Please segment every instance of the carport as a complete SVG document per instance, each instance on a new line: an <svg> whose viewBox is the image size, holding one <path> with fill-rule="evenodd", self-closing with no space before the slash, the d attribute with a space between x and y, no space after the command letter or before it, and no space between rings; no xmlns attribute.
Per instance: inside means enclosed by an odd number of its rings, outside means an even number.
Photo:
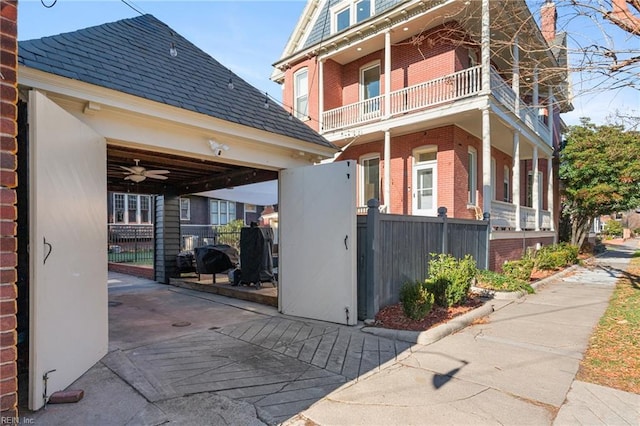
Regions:
<svg viewBox="0 0 640 426"><path fill-rule="evenodd" d="M19 363L28 368L29 409L39 409L48 392L65 388L107 353L107 190L155 194L156 281L167 283L179 249L179 196L279 178L280 201L280 256L279 311L284 313L346 324L356 323L355 244L355 163L347 162L317 166L312 164L332 156L336 149L302 122L149 14L63 35L19 43L19 142L27 151L18 167L24 183L19 189L21 224L18 231L22 255L18 328L23 340ZM167 169L166 180L126 180L121 166L132 167L136 158L144 169ZM177 47L177 57L169 54L169 45Z"/></svg>

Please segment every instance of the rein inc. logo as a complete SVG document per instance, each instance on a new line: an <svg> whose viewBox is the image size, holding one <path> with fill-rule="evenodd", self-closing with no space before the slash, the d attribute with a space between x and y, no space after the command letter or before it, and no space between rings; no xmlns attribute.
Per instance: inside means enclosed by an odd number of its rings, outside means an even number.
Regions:
<svg viewBox="0 0 640 426"><path fill-rule="evenodd" d="M0 417L0 425L12 425L31 424L35 424L35 420L33 418L25 417L15 417L4 416Z"/></svg>

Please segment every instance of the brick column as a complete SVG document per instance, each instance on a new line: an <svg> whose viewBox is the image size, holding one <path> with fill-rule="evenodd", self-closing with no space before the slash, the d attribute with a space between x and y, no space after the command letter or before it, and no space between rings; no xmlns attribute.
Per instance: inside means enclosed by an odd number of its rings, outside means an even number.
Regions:
<svg viewBox="0 0 640 426"><path fill-rule="evenodd" d="M17 307L16 303L17 293L16 283L17 249L16 226L17 210L16 205L17 167L17 48L17 1L0 0L0 178L0 414L2 418L17 417L17 350L16 317Z"/></svg>

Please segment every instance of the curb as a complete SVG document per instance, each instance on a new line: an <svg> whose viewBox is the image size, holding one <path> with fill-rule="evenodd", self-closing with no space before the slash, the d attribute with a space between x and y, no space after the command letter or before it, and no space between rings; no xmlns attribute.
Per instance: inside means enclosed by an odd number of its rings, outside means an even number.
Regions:
<svg viewBox="0 0 640 426"><path fill-rule="evenodd" d="M391 339L398 340L421 345L429 345L470 325L474 320L484 317L501 308L526 295L526 291L508 292L503 292L473 287L472 290L483 297L490 297L492 300L504 302L497 306L488 302L482 306L464 314L436 327L422 332L390 329L378 327L364 326L360 331L370 334ZM536 291L538 287L563 277L582 266L578 264L576 264L550 276L530 284Z"/></svg>
<svg viewBox="0 0 640 426"><path fill-rule="evenodd" d="M496 310L493 304L485 303L484 305L431 329L422 332L414 331L399 330L364 326L360 331L382 337L423 345L428 345L433 343L466 327L477 319L488 315Z"/></svg>

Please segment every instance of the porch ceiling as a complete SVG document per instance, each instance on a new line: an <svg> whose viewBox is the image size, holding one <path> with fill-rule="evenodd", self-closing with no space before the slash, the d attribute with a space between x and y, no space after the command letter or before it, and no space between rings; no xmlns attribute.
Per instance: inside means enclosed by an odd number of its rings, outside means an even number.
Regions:
<svg viewBox="0 0 640 426"><path fill-rule="evenodd" d="M157 194L170 194L181 195L231 187L277 179L278 171L256 169L243 166L222 163L205 159L199 159L170 154L108 144L107 149L107 187L109 191ZM131 167L135 165L134 159L140 160L140 165L148 170L165 169L170 171L166 180L161 180L148 178L139 183L124 179L127 173L121 166Z"/></svg>

